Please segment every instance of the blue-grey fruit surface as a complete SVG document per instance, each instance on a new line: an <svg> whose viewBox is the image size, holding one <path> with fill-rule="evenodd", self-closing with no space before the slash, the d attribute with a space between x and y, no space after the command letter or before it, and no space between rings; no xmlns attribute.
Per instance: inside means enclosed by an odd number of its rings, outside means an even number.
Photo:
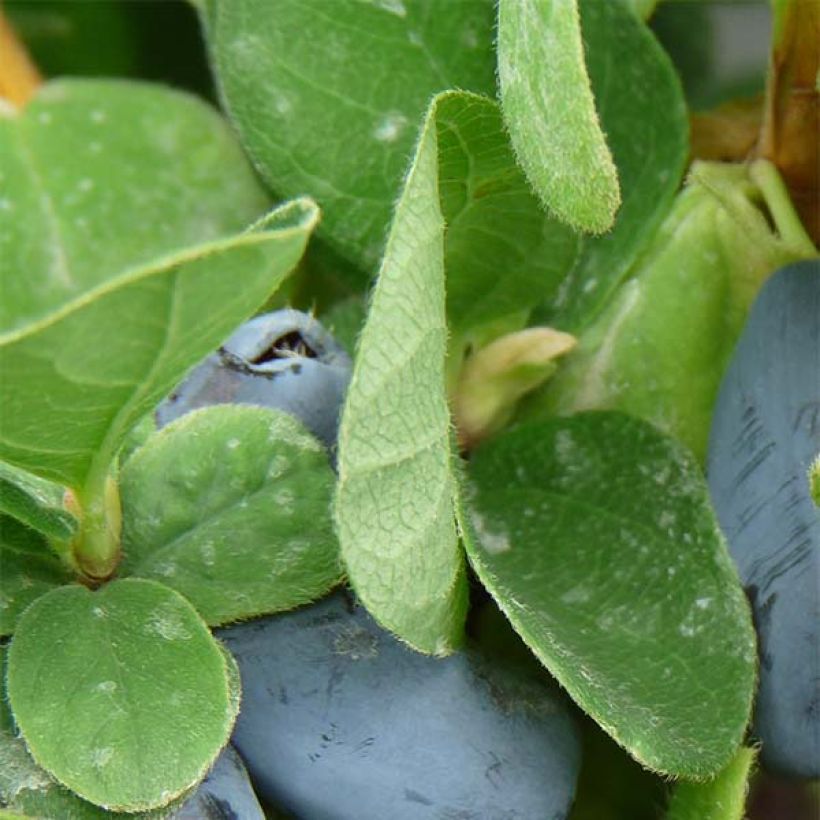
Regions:
<svg viewBox="0 0 820 820"><path fill-rule="evenodd" d="M196 789L191 796L173 816L173 820L265 820L265 815L257 799L242 761L233 747L229 744L219 756L206 778Z"/></svg>
<svg viewBox="0 0 820 820"><path fill-rule="evenodd" d="M351 371L350 357L313 316L291 309L284 309L255 317L244 324L213 354L200 363L157 409L156 420L160 428L191 410L216 404L233 403L259 405L281 410L299 418L309 430L329 447L335 443L340 412Z"/></svg>
<svg viewBox="0 0 820 820"><path fill-rule="evenodd" d="M217 631L238 661L243 685L243 703L233 738L262 797L303 820L562 820L570 811L580 764L580 737L563 697L539 669L537 676L470 650L441 659L415 653L378 626L347 592L340 591L314 605Z"/></svg>
<svg viewBox="0 0 820 820"><path fill-rule="evenodd" d="M770 770L796 777L820 777L820 512L810 493L809 470L820 449L820 260L790 265L773 275L759 294L720 389L711 430L708 463L709 484L715 509L752 604L759 639L760 681L754 717L754 733L762 742L762 760Z"/></svg>

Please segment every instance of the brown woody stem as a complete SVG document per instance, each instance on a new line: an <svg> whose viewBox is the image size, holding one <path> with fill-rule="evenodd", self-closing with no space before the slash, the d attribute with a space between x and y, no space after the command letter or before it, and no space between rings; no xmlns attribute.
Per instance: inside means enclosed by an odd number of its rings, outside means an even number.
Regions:
<svg viewBox="0 0 820 820"><path fill-rule="evenodd" d="M789 190L791 197L807 231L816 243L820 238L820 96L817 86L820 69L820 2L816 0L779 0L774 4L775 12L774 40L766 94L763 124L755 156L771 160L780 172Z"/></svg>

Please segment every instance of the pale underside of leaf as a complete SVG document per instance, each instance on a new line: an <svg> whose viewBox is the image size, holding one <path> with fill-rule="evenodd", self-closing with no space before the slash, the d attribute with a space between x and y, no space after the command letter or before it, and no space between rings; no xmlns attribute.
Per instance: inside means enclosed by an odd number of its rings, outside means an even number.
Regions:
<svg viewBox="0 0 820 820"><path fill-rule="evenodd" d="M376 619L412 646L428 653L447 654L460 642L466 606L464 567L456 533L453 506L454 479L450 446L451 425L445 392L444 369L446 341L444 278L444 225L438 196L436 106L434 101L424 123L416 152L396 213L367 322L362 334L339 434L339 482L336 499L336 518L343 559L355 591Z"/></svg>
<svg viewBox="0 0 820 820"><path fill-rule="evenodd" d="M603 233L612 226L620 201L617 170L600 126L585 62L577 0L501 0L499 4L498 41L498 68L503 112L517 156L531 183L545 205L559 218L582 232Z"/></svg>
<svg viewBox="0 0 820 820"><path fill-rule="evenodd" d="M580 4L587 68L594 91L596 108L616 163L622 200L613 229L604 235L582 237L579 255L540 322L577 334L599 314L653 235L669 209L689 159L688 113L680 80L669 57L648 28L620 2L593 2Z"/></svg>

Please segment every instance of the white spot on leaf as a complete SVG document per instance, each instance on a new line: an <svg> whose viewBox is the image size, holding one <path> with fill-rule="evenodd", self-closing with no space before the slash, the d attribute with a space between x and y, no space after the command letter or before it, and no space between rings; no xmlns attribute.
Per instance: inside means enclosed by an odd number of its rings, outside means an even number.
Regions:
<svg viewBox="0 0 820 820"><path fill-rule="evenodd" d="M590 599L591 593L589 589L582 585L578 585L564 593L561 597L561 601L566 604L585 603Z"/></svg>
<svg viewBox="0 0 820 820"><path fill-rule="evenodd" d="M293 108L291 101L284 94L276 94L273 99L274 107L277 112L283 115L289 113Z"/></svg>
<svg viewBox="0 0 820 820"><path fill-rule="evenodd" d="M294 501L294 495L292 491L288 489L281 489L274 496L275 503L281 508L283 512L291 512Z"/></svg>
<svg viewBox="0 0 820 820"><path fill-rule="evenodd" d="M216 552L213 543L209 542L204 542L200 549L200 553L203 563L207 566L213 566L215 562Z"/></svg>
<svg viewBox="0 0 820 820"><path fill-rule="evenodd" d="M92 765L97 768L105 767L111 760L115 750L111 747L101 747L93 750L92 749L91 756Z"/></svg>
<svg viewBox="0 0 820 820"><path fill-rule="evenodd" d="M172 608L166 606L153 613L146 624L146 632L155 634L166 640L187 640L191 638L191 634L184 623L179 613Z"/></svg>
<svg viewBox="0 0 820 820"><path fill-rule="evenodd" d="M407 16L407 10L401 0L374 0L374 5L383 10L398 17L403 18Z"/></svg>
<svg viewBox="0 0 820 820"><path fill-rule="evenodd" d="M386 115L376 126L373 132L375 139L381 142L391 143L397 140L407 124L408 120L404 115L398 112L391 112Z"/></svg>
<svg viewBox="0 0 820 820"><path fill-rule="evenodd" d="M493 532L488 529L482 516L475 511L471 512L471 521L480 545L488 553L492 555L500 554L510 550L511 546L508 535L503 532Z"/></svg>
<svg viewBox="0 0 820 820"><path fill-rule="evenodd" d="M290 464L289 460L284 456L278 455L273 458L268 469L267 476L270 479L275 479L280 477L289 468Z"/></svg>

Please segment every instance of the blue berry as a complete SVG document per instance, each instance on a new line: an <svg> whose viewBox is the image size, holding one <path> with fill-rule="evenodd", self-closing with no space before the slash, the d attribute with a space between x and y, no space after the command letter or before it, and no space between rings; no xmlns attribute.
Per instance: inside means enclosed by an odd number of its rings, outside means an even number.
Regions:
<svg viewBox="0 0 820 820"><path fill-rule="evenodd" d="M503 663L476 648L440 660L411 651L377 625L343 590L312 606L217 631L237 659L243 682L243 704L232 740L244 758L260 797L305 820L438 820L445 817L490 820L505 818L566 818L572 801L580 762L580 745L576 729L562 698L540 668L522 667L506 656Z"/></svg>
<svg viewBox="0 0 820 820"><path fill-rule="evenodd" d="M206 778L173 816L173 820L264 820L265 816L251 785L247 772L241 759L233 747L229 744L219 756Z"/></svg>
<svg viewBox="0 0 820 820"><path fill-rule="evenodd" d="M762 742L762 760L769 769L795 777L816 778L820 776L820 511L811 497L808 473L820 447L820 262L813 260L788 266L770 278L757 299L720 390L711 431L708 466L710 489L717 514L751 601L759 639L760 679L753 731Z"/></svg>
<svg viewBox="0 0 820 820"><path fill-rule="evenodd" d="M329 447L335 443L339 414L350 375L351 363L347 354L313 316L291 309L285 309L256 317L245 323L214 353L197 366L156 411L157 426L162 427L191 410L211 405L226 403L253 404L282 410L299 418L309 430Z"/></svg>

